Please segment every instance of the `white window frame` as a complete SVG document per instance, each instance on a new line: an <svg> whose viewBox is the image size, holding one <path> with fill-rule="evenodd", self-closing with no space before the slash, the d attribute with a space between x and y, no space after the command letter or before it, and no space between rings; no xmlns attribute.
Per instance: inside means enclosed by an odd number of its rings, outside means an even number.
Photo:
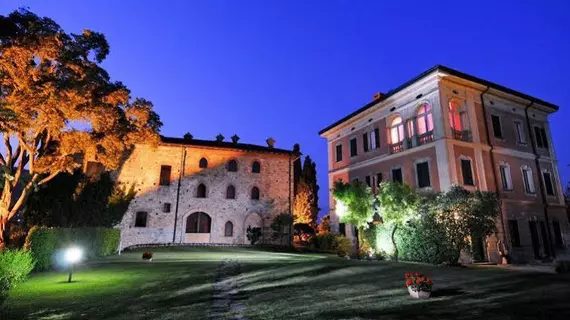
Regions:
<svg viewBox="0 0 570 320"><path fill-rule="evenodd" d="M368 143L369 151L371 151L377 149L378 147L376 144L376 132L374 127L372 130L367 133L368 135Z"/></svg>
<svg viewBox="0 0 570 320"><path fill-rule="evenodd" d="M510 170L510 166L508 163L501 161L499 164L499 175L501 179L501 185L503 189L503 191L512 191L513 189L512 178ZM506 189L503 183L503 178L501 172L502 167L503 168L505 169L505 176L507 188Z"/></svg>
<svg viewBox="0 0 570 320"><path fill-rule="evenodd" d="M405 122L402 116L400 115L396 115L390 119L389 133L390 137L390 144L394 145L395 144L401 143L406 139L405 134ZM393 141L393 130L396 130L397 135L399 139L399 141ZM392 125L393 121L398 118L400 118L401 122L395 125ZM400 135L401 132L401 137Z"/></svg>
<svg viewBox="0 0 570 320"><path fill-rule="evenodd" d="M427 134L434 131L435 128L433 118L433 109L430 103L426 101L424 101L419 104L418 105L416 109L416 130L413 127L414 125L412 121L412 130L416 131L418 135L419 136ZM422 133L419 132L420 124L419 126L420 121L423 122L426 131ZM428 117L431 118L431 123L432 127L431 130L428 130ZM420 109L422 106L426 106L424 107L424 111L423 113L419 113ZM430 111L425 111L428 107ZM410 137L414 136L412 134Z"/></svg>
<svg viewBox="0 0 570 320"><path fill-rule="evenodd" d="M448 102L448 120L451 114L456 112L458 116L460 123L461 130L457 130L454 126L454 123L450 122L451 129L462 132L470 131L469 119L469 115L466 108L464 100L455 98L451 98ZM453 103L457 104L457 110L452 112L451 105ZM451 119L455 119L455 117L451 117Z"/></svg>
<svg viewBox="0 0 570 320"><path fill-rule="evenodd" d="M512 123L514 123L516 138L517 136L517 142L522 145L527 145L527 141L525 132L523 124L523 122L519 120L516 120ZM520 126L520 131L519 128L519 124Z"/></svg>
<svg viewBox="0 0 570 320"><path fill-rule="evenodd" d="M533 173L531 168L527 165L523 165L522 167L521 165L521 172L523 183L525 194L528 195L536 196L536 188L534 184ZM530 172L530 177L527 176L525 172ZM527 180L529 184L527 186ZM526 177L527 179L524 178Z"/></svg>
<svg viewBox="0 0 570 320"><path fill-rule="evenodd" d="M459 165L461 173L461 178L462 186L467 189L472 188L476 188L478 180L476 175L475 174L474 168L473 164L474 162L472 158L464 155L460 155L458 159L459 159ZM471 176L472 174L473 181L473 185L469 185L465 184L463 173L462 160L466 160L470 162Z"/></svg>

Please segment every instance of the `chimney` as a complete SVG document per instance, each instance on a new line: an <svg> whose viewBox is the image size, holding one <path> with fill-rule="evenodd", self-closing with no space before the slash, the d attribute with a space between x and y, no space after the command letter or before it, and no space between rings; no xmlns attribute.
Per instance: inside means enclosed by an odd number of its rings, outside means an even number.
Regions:
<svg viewBox="0 0 570 320"><path fill-rule="evenodd" d="M384 96L384 94L380 92L376 92L373 96L373 99L374 101L379 100Z"/></svg>
<svg viewBox="0 0 570 320"><path fill-rule="evenodd" d="M266 142L269 148L274 148L275 140L271 137L267 139Z"/></svg>
<svg viewBox="0 0 570 320"><path fill-rule="evenodd" d="M225 137L220 133L220 135L219 133L216 137L216 141L219 142L223 142Z"/></svg>
<svg viewBox="0 0 570 320"><path fill-rule="evenodd" d="M188 132L184 134L183 139L189 141L187 140L191 140L193 139L193 135L190 133Z"/></svg>
<svg viewBox="0 0 570 320"><path fill-rule="evenodd" d="M231 138L233 143L236 144L237 144L240 138L237 134L234 134Z"/></svg>

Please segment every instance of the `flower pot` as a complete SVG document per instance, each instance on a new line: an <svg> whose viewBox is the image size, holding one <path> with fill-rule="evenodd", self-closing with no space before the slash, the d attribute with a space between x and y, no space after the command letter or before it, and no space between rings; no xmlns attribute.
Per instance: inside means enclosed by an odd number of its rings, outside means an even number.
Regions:
<svg viewBox="0 0 570 320"><path fill-rule="evenodd" d="M414 291L412 288L412 286L409 286L407 287L410 295L411 296L414 298L419 299L426 299L430 297L431 293L431 291Z"/></svg>

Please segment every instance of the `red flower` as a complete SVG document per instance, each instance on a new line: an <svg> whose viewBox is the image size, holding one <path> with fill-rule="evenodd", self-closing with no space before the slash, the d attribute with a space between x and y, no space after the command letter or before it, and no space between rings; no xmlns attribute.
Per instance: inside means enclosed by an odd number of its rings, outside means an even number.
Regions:
<svg viewBox="0 0 570 320"><path fill-rule="evenodd" d="M413 281L410 279L406 281L406 286L408 286L412 285Z"/></svg>

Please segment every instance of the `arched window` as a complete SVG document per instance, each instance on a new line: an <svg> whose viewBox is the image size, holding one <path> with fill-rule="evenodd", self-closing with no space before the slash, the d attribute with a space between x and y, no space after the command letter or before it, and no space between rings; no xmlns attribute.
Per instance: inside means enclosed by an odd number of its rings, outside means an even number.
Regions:
<svg viewBox="0 0 570 320"><path fill-rule="evenodd" d="M260 173L260 168L261 170L260 163L261 162L256 161L254 161L252 165L252 173Z"/></svg>
<svg viewBox="0 0 570 320"><path fill-rule="evenodd" d="M238 165L236 160L234 158L227 163L227 170L230 172L237 172L238 168Z"/></svg>
<svg viewBox="0 0 570 320"><path fill-rule="evenodd" d="M404 127L402 119L399 115L391 121L389 130L391 139L391 144L396 144L402 142L404 139Z"/></svg>
<svg viewBox="0 0 570 320"><path fill-rule="evenodd" d="M186 220L186 233L210 233L211 227L211 219L209 215L203 212L195 212L188 216Z"/></svg>
<svg viewBox="0 0 570 320"><path fill-rule="evenodd" d="M208 162L206 158L201 158L199 162L199 168L207 168L208 166Z"/></svg>
<svg viewBox="0 0 570 320"><path fill-rule="evenodd" d="M236 195L235 194L235 187L233 185L229 185L227 188L226 193L226 199L235 199Z"/></svg>
<svg viewBox="0 0 570 320"><path fill-rule="evenodd" d="M197 198L206 198L207 193L207 189L205 185L202 183L198 185L196 195Z"/></svg>
<svg viewBox="0 0 570 320"><path fill-rule="evenodd" d="M260 198L260 192L258 187L253 187L251 190L251 199L254 200L259 200Z"/></svg>
<svg viewBox="0 0 570 320"><path fill-rule="evenodd" d="M232 237L233 235L233 223L231 221L227 221L224 228L224 236L228 237Z"/></svg>
<svg viewBox="0 0 570 320"><path fill-rule="evenodd" d="M427 133L433 131L433 125L432 110L431 105L427 103L423 103L418 109L417 114L417 127L418 135L422 135Z"/></svg>

